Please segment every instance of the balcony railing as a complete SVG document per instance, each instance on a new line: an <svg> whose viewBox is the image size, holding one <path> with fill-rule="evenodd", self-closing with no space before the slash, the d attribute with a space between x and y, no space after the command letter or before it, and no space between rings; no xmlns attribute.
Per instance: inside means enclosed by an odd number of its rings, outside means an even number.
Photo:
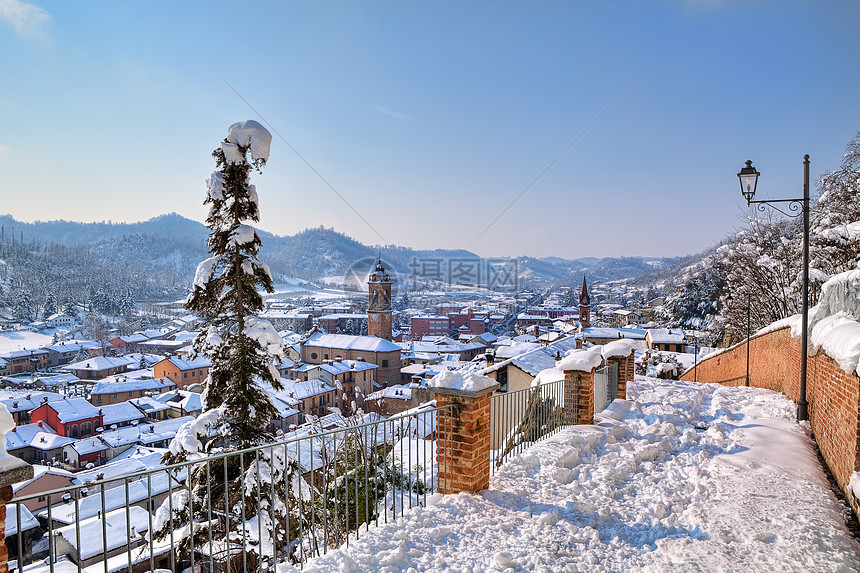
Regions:
<svg viewBox="0 0 860 573"><path fill-rule="evenodd" d="M491 399L490 413L491 459L490 470L492 474L508 458L520 452L530 445L555 433L565 425L565 404L564 379L515 391L496 394ZM575 404L567 404L568 408L575 408Z"/></svg>
<svg viewBox="0 0 860 573"><path fill-rule="evenodd" d="M341 417L333 427L325 427L318 421L280 441L245 450L221 453L199 459L79 485L15 498L7 508L6 527L11 571L77 570L133 573L163 569L174 571L273 571L277 562L297 565L357 538L376 524L399 519L409 508L426 505L427 495L439 488L436 449L452 445L436 443L436 419L443 409L429 406L386 419L368 414L363 421ZM34 531L40 539L31 545Z"/></svg>

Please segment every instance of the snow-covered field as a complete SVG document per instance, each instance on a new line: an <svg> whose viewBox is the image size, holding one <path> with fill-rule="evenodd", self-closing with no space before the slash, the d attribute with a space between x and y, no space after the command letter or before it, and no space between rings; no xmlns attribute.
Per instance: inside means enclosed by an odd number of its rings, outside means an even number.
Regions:
<svg viewBox="0 0 860 573"><path fill-rule="evenodd" d="M47 330L41 333L24 330L19 330L15 331L0 331L0 353L4 353L26 349L36 349L42 346L52 344L54 334L58 332L57 330Z"/></svg>
<svg viewBox="0 0 860 573"><path fill-rule="evenodd" d="M794 423L794 405L781 395L764 390L639 378L628 390L632 401L617 401L591 426L571 427L528 450L499 469L489 490L477 495L431 496L426 508L417 508L395 523L372 529L344 550L337 550L308 564L304 572L366 572L610 571L687 572L860 571L860 545L850 534L818 462L805 427Z"/></svg>

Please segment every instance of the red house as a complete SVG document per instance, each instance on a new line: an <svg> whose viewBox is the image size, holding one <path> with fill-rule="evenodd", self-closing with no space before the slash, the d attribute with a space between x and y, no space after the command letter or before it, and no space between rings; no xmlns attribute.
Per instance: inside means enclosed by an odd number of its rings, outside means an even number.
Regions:
<svg viewBox="0 0 860 573"><path fill-rule="evenodd" d="M62 400L42 404L31 412L31 419L34 424L41 421L57 431L57 435L77 439L95 435L97 428L102 427L103 423L102 411L93 406L86 400L82 398L66 398Z"/></svg>

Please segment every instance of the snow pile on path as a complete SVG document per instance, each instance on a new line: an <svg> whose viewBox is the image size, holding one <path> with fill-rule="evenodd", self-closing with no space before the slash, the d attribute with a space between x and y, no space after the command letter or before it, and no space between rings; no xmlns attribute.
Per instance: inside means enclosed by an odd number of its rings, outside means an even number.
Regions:
<svg viewBox="0 0 860 573"><path fill-rule="evenodd" d="M348 547L311 561L302 570L307 573L335 571L368 572L450 571L461 572L541 571L639 571L659 573L670 571L772 572L777 571L860 571L860 545L850 534L822 472L804 426L796 425L794 404L781 395L765 390L641 378L627 387L633 401L616 401L590 426L570 426L499 467L488 492L429 497L428 507L416 508L394 523L382 524L350 542ZM295 571L290 565L279 565L279 571Z"/></svg>
<svg viewBox="0 0 860 573"><path fill-rule="evenodd" d="M564 371L564 370L589 372L600 366L603 360L601 354L602 346L594 346L588 349L575 349L569 350L561 360L556 362L556 369Z"/></svg>
<svg viewBox="0 0 860 573"><path fill-rule="evenodd" d="M488 388L498 385L497 381L480 374L473 370L445 370L433 377L428 383L428 387L435 388L444 388L468 392L479 392Z"/></svg>
<svg viewBox="0 0 860 573"><path fill-rule="evenodd" d="M233 144L249 149L254 160L264 163L268 160L269 156L272 137L271 133L257 121L251 120L233 123L228 129L227 141Z"/></svg>

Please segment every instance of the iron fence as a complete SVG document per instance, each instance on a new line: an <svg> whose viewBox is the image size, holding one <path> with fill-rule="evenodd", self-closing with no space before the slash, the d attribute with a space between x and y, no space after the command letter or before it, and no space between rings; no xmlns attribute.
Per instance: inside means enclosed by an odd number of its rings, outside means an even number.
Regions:
<svg viewBox="0 0 860 573"><path fill-rule="evenodd" d="M594 376L594 414L601 412L617 397L618 377L618 367L617 363L609 363L596 370Z"/></svg>
<svg viewBox="0 0 860 573"><path fill-rule="evenodd" d="M278 562L297 565L360 537L372 526L399 519L409 508L426 504L428 494L447 484L438 484L437 447L452 449L452 443L437 444L437 419L451 424L452 415L438 415L452 405L439 408L428 406L386 419L367 414L362 420L341 417L331 428L318 421L279 441L239 451L224 452L158 468L15 498L7 507L6 531L10 554L10 571L47 572L75 570L136 573L161 569L210 573L238 571L274 571Z"/></svg>
<svg viewBox="0 0 860 573"><path fill-rule="evenodd" d="M491 461L491 475L509 457L520 452L530 445L545 437L555 433L566 423L565 406L575 408L575 404L565 405L564 380L559 380L516 391L495 394L491 399L490 411Z"/></svg>

